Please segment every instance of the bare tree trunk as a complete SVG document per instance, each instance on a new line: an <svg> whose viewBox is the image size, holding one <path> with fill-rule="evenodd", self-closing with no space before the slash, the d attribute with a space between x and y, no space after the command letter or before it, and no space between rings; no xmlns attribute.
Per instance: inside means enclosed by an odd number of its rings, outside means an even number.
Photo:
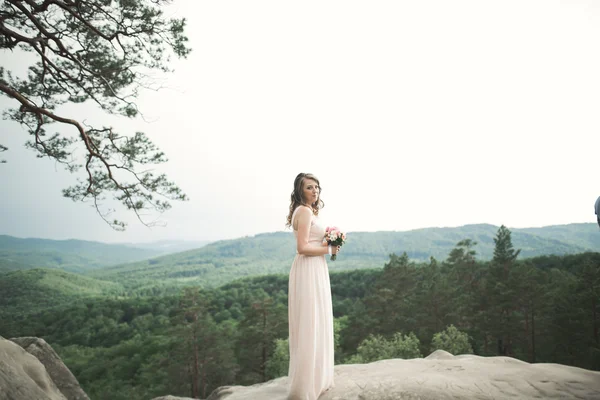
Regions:
<svg viewBox="0 0 600 400"><path fill-rule="evenodd" d="M193 350L194 354L193 375L193 387L192 391L193 393L192 398L199 398L199 390L198 386L199 374L199 368L198 347L197 342L195 336L194 338Z"/></svg>
<svg viewBox="0 0 600 400"><path fill-rule="evenodd" d="M593 332L594 340L596 344L596 346L600 345L599 330L598 318L597 311L596 299L593 295L592 298L592 310Z"/></svg>
<svg viewBox="0 0 600 400"><path fill-rule="evenodd" d="M193 389L194 383L193 375L191 358L187 358L187 363L186 361L189 381L190 387L190 397L193 397Z"/></svg>
<svg viewBox="0 0 600 400"><path fill-rule="evenodd" d="M262 360L261 369L262 381L266 383L266 373L267 351L267 345L268 347L267 338L267 316L266 305L263 309L263 333L262 356Z"/></svg>
<svg viewBox="0 0 600 400"><path fill-rule="evenodd" d="M207 385L206 374L206 370L207 362L206 358L203 359L202 368L202 398L206 398L206 391Z"/></svg>
<svg viewBox="0 0 600 400"><path fill-rule="evenodd" d="M532 354L529 331L529 310L527 306L526 306L524 311L525 317L525 336L527 347L527 351L529 356L528 358L530 363L532 359Z"/></svg>
<svg viewBox="0 0 600 400"><path fill-rule="evenodd" d="M531 331L532 354L532 361L530 362L535 363L536 361L535 338L535 307L532 308L531 322L532 326Z"/></svg>
<svg viewBox="0 0 600 400"><path fill-rule="evenodd" d="M489 354L488 337L487 333L485 334L484 335L484 351L485 355Z"/></svg>

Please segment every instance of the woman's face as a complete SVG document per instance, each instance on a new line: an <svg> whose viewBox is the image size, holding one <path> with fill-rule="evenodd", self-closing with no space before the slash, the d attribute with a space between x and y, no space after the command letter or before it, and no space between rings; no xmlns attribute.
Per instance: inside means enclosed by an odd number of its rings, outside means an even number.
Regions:
<svg viewBox="0 0 600 400"><path fill-rule="evenodd" d="M305 179L303 182L303 197L305 202L311 205L317 203L319 196L320 188L317 183L317 182L311 179Z"/></svg>

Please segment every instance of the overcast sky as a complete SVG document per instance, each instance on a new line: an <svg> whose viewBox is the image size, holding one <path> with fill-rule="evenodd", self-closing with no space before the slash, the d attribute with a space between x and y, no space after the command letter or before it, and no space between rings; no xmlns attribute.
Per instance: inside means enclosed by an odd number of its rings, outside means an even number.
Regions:
<svg viewBox="0 0 600 400"><path fill-rule="evenodd" d="M0 234L58 239L70 238L114 242L147 241L164 239L213 240L283 230L294 178L298 172L314 172L321 181L325 205L321 215L325 223L333 223L348 231L405 230L479 223L504 224L512 228L595 221L593 206L600 190L600 2L540 0L456 1L209 1L175 0L168 13L188 18L187 31L193 51L187 59L173 62L174 73L164 77L165 90L143 93L138 103L147 120L105 119L124 134L144 130L170 158L163 169L191 198L187 203L173 202L173 209L161 216L167 227L147 228L126 214L116 215L130 222L126 233L114 232L88 206L61 197L61 189L74 183L76 177L22 147L27 135L16 123L0 121L0 142L11 149L0 156L9 162L0 166ZM2 53L2 65L23 71L28 65L25 57ZM97 121L106 118L91 107L75 110L67 117ZM12 102L5 97L0 97L2 110Z"/></svg>

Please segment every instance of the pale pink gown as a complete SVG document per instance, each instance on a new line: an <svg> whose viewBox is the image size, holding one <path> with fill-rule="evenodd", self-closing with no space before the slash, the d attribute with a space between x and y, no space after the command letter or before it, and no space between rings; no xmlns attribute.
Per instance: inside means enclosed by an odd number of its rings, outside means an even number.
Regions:
<svg viewBox="0 0 600 400"><path fill-rule="evenodd" d="M334 341L332 303L329 273L325 256L309 256L296 254L290 271L289 280L288 314L289 324L289 339L290 361L288 373L289 385L288 400L316 400L320 395L334 386ZM309 244L321 244L326 230L319 223L318 218L312 214L309 237ZM297 211L299 206L292 215L292 226ZM293 233L297 238L297 230Z"/></svg>

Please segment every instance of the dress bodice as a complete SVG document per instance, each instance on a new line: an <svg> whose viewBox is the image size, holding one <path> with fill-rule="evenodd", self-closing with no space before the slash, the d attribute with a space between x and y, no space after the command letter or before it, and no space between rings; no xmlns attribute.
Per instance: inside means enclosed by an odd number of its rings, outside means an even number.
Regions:
<svg viewBox="0 0 600 400"><path fill-rule="evenodd" d="M311 218L309 236L308 242L312 244L322 244L325 233L325 228L321 224L318 217L314 215L311 210ZM291 218L293 232L295 237L297 238L298 232L293 226L294 220L296 213L300 207L299 205L294 211L292 215L292 220Z"/></svg>

